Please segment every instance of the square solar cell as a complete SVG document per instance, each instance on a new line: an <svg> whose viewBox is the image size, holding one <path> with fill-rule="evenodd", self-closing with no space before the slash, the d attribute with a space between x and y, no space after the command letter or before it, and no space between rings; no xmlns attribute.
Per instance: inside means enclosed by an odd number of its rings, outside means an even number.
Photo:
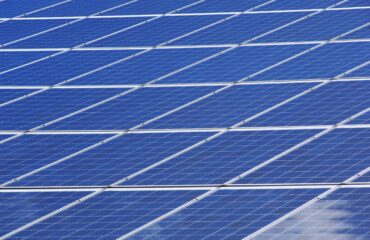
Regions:
<svg viewBox="0 0 370 240"><path fill-rule="evenodd" d="M86 16L98 13L105 10L118 6L129 2L129 0L106 0L102 1L90 0L73 0L61 5L38 12L34 14L28 15L31 17L53 17L76 16Z"/></svg>
<svg viewBox="0 0 370 240"><path fill-rule="evenodd" d="M1 153L0 160L0 185L22 175L30 172L75 153L111 136L109 135L62 135L26 135L10 141L0 144L0 149Z"/></svg>
<svg viewBox="0 0 370 240"><path fill-rule="evenodd" d="M336 191L298 212L292 216L279 223L253 238L256 240L286 240L309 239L360 239L364 240L370 238L370 233L368 227L370 224L370 210L368 200L370 197L370 188L343 188Z"/></svg>
<svg viewBox="0 0 370 240"><path fill-rule="evenodd" d="M98 84L139 84L146 83L171 73L179 69L187 66L197 61L205 58L213 54L222 50L218 48L211 48L201 49L195 48L193 49L160 49L154 50L114 65L105 69L78 79L79 80L70 83L74 85L82 85L86 84L91 85Z"/></svg>
<svg viewBox="0 0 370 240"><path fill-rule="evenodd" d="M143 88L123 96L92 109L79 114L47 127L48 129L61 130L119 130L128 129L159 116L160 115L172 110L209 93L216 89L215 87L171 87L167 88Z"/></svg>
<svg viewBox="0 0 370 240"><path fill-rule="evenodd" d="M247 77L250 75L269 67L272 65L312 47L312 45L288 45L284 46L256 46L240 47L199 64L171 76L167 77L160 81L160 83L185 83L218 82L231 82L238 81Z"/></svg>
<svg viewBox="0 0 370 240"><path fill-rule="evenodd" d="M304 131L277 131L235 132L229 132L190 151L139 175L128 181L121 183L124 185L190 185L213 184L222 184L284 151L304 140L314 135L318 131L310 130Z"/></svg>
<svg viewBox="0 0 370 240"><path fill-rule="evenodd" d="M209 133L160 133L158 134L129 134L121 137L68 160L53 166L13 184L17 186L82 186L109 185L139 171L188 147L209 136Z"/></svg>
<svg viewBox="0 0 370 240"><path fill-rule="evenodd" d="M105 19L86 19L72 23L67 26L45 33L8 46L14 48L65 48L74 47L81 44L94 40L120 30L124 29L141 22L145 22L146 18L109 18Z"/></svg>
<svg viewBox="0 0 370 240"><path fill-rule="evenodd" d="M3 18L9 18L23 15L23 14L27 13L56 4L62 0L33 0L31 4L24 4L24 0L12 0L10 1L1 1L0 4L0 17Z"/></svg>
<svg viewBox="0 0 370 240"><path fill-rule="evenodd" d="M70 51L44 60L0 75L0 85L27 85L25 86L34 85L54 85L70 79L78 79L80 75L84 75L91 71L125 58L137 52L135 51L128 50L126 51Z"/></svg>
<svg viewBox="0 0 370 240"><path fill-rule="evenodd" d="M9 101L13 100L19 97L21 97L27 94L31 93L36 90L18 89L0 89L0 106L5 103Z"/></svg>
<svg viewBox="0 0 370 240"><path fill-rule="evenodd" d="M246 124L246 126L283 126L306 125L334 125L358 113L369 107L370 101L370 81L351 81L349 82L333 82L326 85L307 94L264 115L257 118Z"/></svg>
<svg viewBox="0 0 370 240"><path fill-rule="evenodd" d="M31 227L13 236L13 239L44 239L53 240L66 238L73 239L115 239L168 212L188 201L203 193L202 191L121 191L117 192L111 191L107 191L85 201L57 215Z"/></svg>
<svg viewBox="0 0 370 240"><path fill-rule="evenodd" d="M368 167L370 163L370 149L368 148L370 140L370 129L337 129L321 137L282 157L255 171L241 179L237 183L269 184L282 183L329 183L342 182L353 176Z"/></svg>
<svg viewBox="0 0 370 240"><path fill-rule="evenodd" d="M180 8L190 5L198 1L194 0L170 0L172 1L164 0L158 0L154 1L150 0L140 0L128 5L103 13L102 15L124 15L147 14L164 14L177 9Z"/></svg>
<svg viewBox="0 0 370 240"><path fill-rule="evenodd" d="M297 1L285 0L279 0L262 7L258 10L264 11L277 10L291 10L310 9L321 9L326 8L338 3L338 0L301 0Z"/></svg>
<svg viewBox="0 0 370 240"><path fill-rule="evenodd" d="M56 52L47 51L45 52L0 52L0 63L1 61L0 70L0 74L2 74L2 72L10 69L33 61L45 57L54 53Z"/></svg>
<svg viewBox="0 0 370 240"><path fill-rule="evenodd" d="M28 130L76 111L110 97L123 91L121 89L54 89L28 98L5 106L0 109L0 130Z"/></svg>
<svg viewBox="0 0 370 240"><path fill-rule="evenodd" d="M87 192L0 192L0 237L14 230L56 210L88 194Z"/></svg>
<svg viewBox="0 0 370 240"><path fill-rule="evenodd" d="M369 39L370 37L370 26L363 28L354 32L343 37L342 39Z"/></svg>
<svg viewBox="0 0 370 240"><path fill-rule="evenodd" d="M366 42L359 42L355 43L340 43L328 44L293 59L256 76L251 80L276 80L309 79L329 78L333 78L368 61L370 56L370 43Z"/></svg>
<svg viewBox="0 0 370 240"><path fill-rule="evenodd" d="M236 86L223 91L194 104L151 123L143 127L149 129L180 128L201 128L224 127L229 127L255 115L269 108L314 86L316 84L271 84L267 85L256 85Z"/></svg>
<svg viewBox="0 0 370 240"><path fill-rule="evenodd" d="M225 190L219 191L204 199L148 227L129 238L135 240L159 239L163 240L172 239L196 239L200 240L223 239L231 240L242 239L260 228L265 226L312 199L324 190L320 189L282 189L280 190Z"/></svg>
<svg viewBox="0 0 370 240"><path fill-rule="evenodd" d="M203 30L171 43L171 45L186 45L209 44L236 44L241 43L265 33L308 14L306 13L271 13L269 14L245 14Z"/></svg>
<svg viewBox="0 0 370 240"><path fill-rule="evenodd" d="M162 17L158 19L121 33L109 37L88 45L90 47L112 47L135 46L153 46L161 44L203 27L224 18L224 16L172 16L168 17Z"/></svg>
<svg viewBox="0 0 370 240"><path fill-rule="evenodd" d="M328 40L342 34L361 26L362 25L369 22L370 9L366 10L337 11L326 11L289 26L259 39L255 42L279 42L302 41L324 40Z"/></svg>
<svg viewBox="0 0 370 240"><path fill-rule="evenodd" d="M7 21L0 24L0 46L5 44L9 44L17 40L27 37L31 35L36 34L55 27L62 25L71 20L36 20L18 21L14 20L12 21Z"/></svg>
<svg viewBox="0 0 370 240"><path fill-rule="evenodd" d="M350 0L338 6L339 7L368 7L370 6L370 2L367 0Z"/></svg>
<svg viewBox="0 0 370 240"><path fill-rule="evenodd" d="M202 2L191 7L185 9L179 12L180 13L196 13L217 12L241 12L258 6L267 2L266 0L251 0L247 1L233 0L207 0Z"/></svg>

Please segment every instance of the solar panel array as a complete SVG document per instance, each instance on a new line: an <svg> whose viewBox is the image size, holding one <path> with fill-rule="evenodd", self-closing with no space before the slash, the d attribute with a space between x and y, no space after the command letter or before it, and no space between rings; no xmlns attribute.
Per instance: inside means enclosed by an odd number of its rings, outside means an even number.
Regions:
<svg viewBox="0 0 370 240"><path fill-rule="evenodd" d="M1 0L0 8L0 239L229 239L257 240L272 239L370 239L370 2L366 0L87 0Z"/></svg>

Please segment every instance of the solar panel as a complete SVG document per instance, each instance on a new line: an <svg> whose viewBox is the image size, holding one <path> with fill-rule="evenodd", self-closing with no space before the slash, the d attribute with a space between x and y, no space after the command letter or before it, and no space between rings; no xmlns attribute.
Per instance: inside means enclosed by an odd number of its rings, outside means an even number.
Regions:
<svg viewBox="0 0 370 240"><path fill-rule="evenodd" d="M258 240L271 239L369 239L370 143L369 1L365 0L172 0L51 0L39 1L0 0L0 239L193 239Z"/></svg>

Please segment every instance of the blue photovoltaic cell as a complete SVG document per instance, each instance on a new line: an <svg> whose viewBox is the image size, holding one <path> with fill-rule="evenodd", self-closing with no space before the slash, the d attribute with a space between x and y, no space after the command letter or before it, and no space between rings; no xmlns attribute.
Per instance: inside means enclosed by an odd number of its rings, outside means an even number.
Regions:
<svg viewBox="0 0 370 240"><path fill-rule="evenodd" d="M136 51L71 51L56 56L22 68L0 75L0 85L52 85L74 78L78 79L79 76L93 70L129 56L137 52Z"/></svg>
<svg viewBox="0 0 370 240"><path fill-rule="evenodd" d="M79 114L52 125L47 128L49 129L60 130L103 130L118 129L116 130L128 129L158 116L185 104L209 93L216 89L215 87L172 87L168 88L144 88L116 99L92 109Z"/></svg>
<svg viewBox="0 0 370 240"><path fill-rule="evenodd" d="M64 135L26 135L16 139L0 144L1 157L0 155L0 185L17 177L35 170L81 150L109 137L111 135Z"/></svg>
<svg viewBox="0 0 370 240"><path fill-rule="evenodd" d="M367 0L350 0L344 3L339 5L338 8L341 7L366 7L370 6L370 2Z"/></svg>
<svg viewBox="0 0 370 240"><path fill-rule="evenodd" d="M27 37L34 34L39 33L43 31L59 26L71 20L36 20L18 21L14 20L12 21L7 21L0 24L0 45L12 42L19 39Z"/></svg>
<svg viewBox="0 0 370 240"><path fill-rule="evenodd" d="M309 239L350 239L365 240L370 238L369 226L370 224L370 210L369 206L370 192L370 188L342 188L317 201L298 212L259 235L253 238L256 240L286 240Z"/></svg>
<svg viewBox="0 0 370 240"><path fill-rule="evenodd" d="M170 73L211 55L222 50L223 49L215 48L199 49L160 49L154 50L114 65L105 69L81 78L76 81L72 82L72 84L82 85L83 84L135 84L146 83Z"/></svg>
<svg viewBox="0 0 370 240"><path fill-rule="evenodd" d="M0 104L2 104L4 103L12 100L30 93L37 90L16 89L0 89Z"/></svg>
<svg viewBox="0 0 370 240"><path fill-rule="evenodd" d="M370 21L370 9L368 10L335 11L329 11L323 12L307 19L294 24L256 40L258 42L279 42L300 41L327 40L354 29Z"/></svg>
<svg viewBox="0 0 370 240"><path fill-rule="evenodd" d="M123 91L121 89L54 89L5 106L0 109L0 130L28 130L76 111L110 97Z"/></svg>
<svg viewBox="0 0 370 240"><path fill-rule="evenodd" d="M60 208L88 194L87 192L0 192L0 237L12 231Z"/></svg>
<svg viewBox="0 0 370 240"><path fill-rule="evenodd" d="M129 2L129 0L106 0L102 1L90 0L73 0L61 5L33 14L29 15L31 17L52 17L75 16L84 16L98 13L101 11L106 10L119 5Z"/></svg>
<svg viewBox="0 0 370 240"><path fill-rule="evenodd" d="M306 139L314 135L318 131L309 130L304 131L281 131L229 132L224 135L206 143L180 156L137 176L131 180L122 184L124 185L190 185L213 184L222 184L260 164Z"/></svg>
<svg viewBox="0 0 370 240"><path fill-rule="evenodd" d="M168 239L185 239L212 240L216 239L239 240L254 232L314 198L324 190L321 189L281 189L277 190L224 190L218 191L206 198L148 227L128 239L136 240L159 239L163 240Z"/></svg>
<svg viewBox="0 0 370 240"><path fill-rule="evenodd" d="M368 61L370 56L370 43L365 42L359 43L342 43L328 44L298 57L258 75L252 80L280 80L303 79L328 78L332 78L337 76Z"/></svg>
<svg viewBox="0 0 370 240"><path fill-rule="evenodd" d="M370 172L367 172L367 173L360 177L353 181L356 182L370 182Z"/></svg>
<svg viewBox="0 0 370 240"><path fill-rule="evenodd" d="M149 0L141 0L131 4L118 8L115 9L102 14L103 15L124 15L147 14L163 14L177 9L194 3L197 0L170 0L172 1L164 0L155 0L157 1Z"/></svg>
<svg viewBox="0 0 370 240"><path fill-rule="evenodd" d="M232 19L216 25L196 33L190 35L184 38L171 43L171 45L186 45L209 44L233 44L241 43L278 27L306 15L308 13L271 13L269 14L249 14L241 15Z"/></svg>
<svg viewBox="0 0 370 240"><path fill-rule="evenodd" d="M363 67L345 76L350 77L370 77L370 64L368 65Z"/></svg>
<svg viewBox="0 0 370 240"><path fill-rule="evenodd" d="M54 53L56 52L51 52L47 51L45 52L0 52L0 60L1 64L0 67L0 71L5 71L18 66L28 63L41 58L45 57Z"/></svg>
<svg viewBox="0 0 370 240"><path fill-rule="evenodd" d="M8 47L15 48L39 48L43 47L48 48L62 48L73 47L110 34L119 30L124 29L138 23L146 20L146 18L108 18L106 19L87 19L73 23L69 25L49 32L11 45Z"/></svg>
<svg viewBox="0 0 370 240"><path fill-rule="evenodd" d="M241 179L237 183L259 184L284 183L319 183L342 182L353 176L368 167L370 163L370 149L368 148L370 139L370 129L337 129L276 160Z"/></svg>
<svg viewBox="0 0 370 240"><path fill-rule="evenodd" d="M279 0L274 2L260 8L258 10L264 11L271 10L289 10L310 9L319 9L326 8L335 4L338 3L338 0L301 0L297 1L285 0Z"/></svg>
<svg viewBox="0 0 370 240"><path fill-rule="evenodd" d="M188 147L209 136L209 133L160 133L158 134L129 134L102 145L76 157L63 162L28 177L21 181L15 183L16 186L80 186L109 185L145 168Z"/></svg>
<svg viewBox="0 0 370 240"><path fill-rule="evenodd" d="M151 128L155 129L162 128L201 128L224 127L229 127L255 115L266 109L275 105L293 96L302 92L316 84L270 84L268 85L257 85L235 86L190 106L147 125L145 128Z"/></svg>
<svg viewBox="0 0 370 240"><path fill-rule="evenodd" d="M370 101L370 81L354 81L352 82L333 82L326 85L290 102L246 124L245 126L283 126L306 125L317 125L336 124L369 107Z"/></svg>
<svg viewBox="0 0 370 240"><path fill-rule="evenodd" d="M229 82L238 81L249 76L250 75L269 67L274 64L286 59L313 46L311 45L287 45L285 46L260 46L240 47L190 68L171 76L167 77L160 81L160 83L190 83L213 82Z"/></svg>
<svg viewBox="0 0 370 240"><path fill-rule="evenodd" d="M367 113L355 119L350 122L352 124L370 124L370 112Z"/></svg>
<svg viewBox="0 0 370 240"><path fill-rule="evenodd" d="M185 9L179 12L180 13L196 13L217 12L242 12L267 2L266 0L250 0L246 1L234 0L207 0L202 2L191 7Z"/></svg>
<svg viewBox="0 0 370 240"><path fill-rule="evenodd" d="M210 24L224 17L225 16L178 16L176 17L172 16L170 17L162 17L158 19L126 31L88 45L90 47L112 47L135 46L154 46L176 38Z"/></svg>
<svg viewBox="0 0 370 240"><path fill-rule="evenodd" d="M19 16L24 14L27 13L52 5L63 1L61 0L33 0L31 4L25 4L24 0L13 0L9 1L8 0L4 1L0 1L0 17L3 18L7 18Z"/></svg>
<svg viewBox="0 0 370 240"><path fill-rule="evenodd" d="M69 238L70 239L115 239L143 225L191 200L197 196L203 193L203 191L120 191L116 192L112 191L106 191L50 218L23 231L13 237L13 239L41 239L56 240Z"/></svg>
<svg viewBox="0 0 370 240"><path fill-rule="evenodd" d="M361 39L366 38L366 39L370 38L370 26L363 28L354 32L343 37L342 39Z"/></svg>

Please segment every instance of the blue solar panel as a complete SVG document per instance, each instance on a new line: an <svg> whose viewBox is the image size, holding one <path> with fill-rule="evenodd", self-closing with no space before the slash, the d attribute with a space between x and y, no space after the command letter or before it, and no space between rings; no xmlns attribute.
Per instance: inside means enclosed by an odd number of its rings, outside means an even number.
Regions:
<svg viewBox="0 0 370 240"><path fill-rule="evenodd" d="M273 106L314 86L316 84L272 84L270 85L257 85L239 86L231 88L181 110L145 126L145 128L196 128L219 127L229 127L255 115L268 108Z"/></svg>
<svg viewBox="0 0 370 240"><path fill-rule="evenodd" d="M56 52L0 52L0 60L1 64L0 67L0 71L5 71L18 66L25 64L49 55L54 53Z"/></svg>
<svg viewBox="0 0 370 240"><path fill-rule="evenodd" d="M9 47L16 48L35 48L39 47L50 48L56 47L63 48L73 47L81 44L101 37L109 34L116 31L127 28L138 23L146 20L146 18L126 18L118 19L114 18L112 19L87 19L73 23L65 27L57 29L41 35L10 45Z"/></svg>
<svg viewBox="0 0 370 240"><path fill-rule="evenodd" d="M201 194L201 191L129 191L127 192L105 192L61 213L14 236L14 239L22 238L23 239L46 239L50 240L59 239L67 237L71 239L93 239L97 237L108 239L115 239L128 232L150 221L175 208Z"/></svg>
<svg viewBox="0 0 370 240"><path fill-rule="evenodd" d="M263 4L267 2L266 0L251 0L247 1L233 0L207 0L193 6L180 11L180 13L195 13L216 12L239 12L244 11L257 6Z"/></svg>
<svg viewBox="0 0 370 240"><path fill-rule="evenodd" d="M229 190L219 191L214 194L175 214L147 228L128 239L200 239L204 240L217 239L242 239L262 227L267 225L295 208L310 200L323 191L320 189L307 190L303 189L297 189L293 190Z"/></svg>
<svg viewBox="0 0 370 240"><path fill-rule="evenodd" d="M28 130L50 121L91 105L121 92L123 90L117 89L54 89L56 90L51 90L5 106L0 109L0 130Z"/></svg>
<svg viewBox="0 0 370 240"><path fill-rule="evenodd" d="M163 17L157 20L152 21L146 24L115 35L88 45L88 46L93 47L111 47L134 46L152 46L157 45L181 36L197 29L203 27L216 21L222 19L222 16L179 16L175 17L171 16L172 17Z"/></svg>
<svg viewBox="0 0 370 240"><path fill-rule="evenodd" d="M61 130L92 130L127 129L135 126L183 105L216 89L215 87L204 87L200 88L194 87L174 87L172 88L145 88L123 96L107 103L64 120L48 127L48 129Z"/></svg>
<svg viewBox="0 0 370 240"><path fill-rule="evenodd" d="M370 9L368 10L337 11L327 11L290 26L283 29L275 32L257 40L257 42L278 42L301 41L324 40L330 39L351 30L364 24L369 22L370 18Z"/></svg>
<svg viewBox="0 0 370 240"><path fill-rule="evenodd" d="M370 64L368 65L363 67L357 70L352 72L353 73L348 74L348 77L370 77Z"/></svg>
<svg viewBox="0 0 370 240"><path fill-rule="evenodd" d="M370 5L369 1L365 0L350 0L340 5L340 7L366 7L370 6Z"/></svg>
<svg viewBox="0 0 370 240"><path fill-rule="evenodd" d="M243 132L230 132L191 151L154 168L128 181L123 183L123 185L189 185L212 184L222 184L250 169L266 161L279 153L284 151L317 133L314 129L304 131L273 131Z"/></svg>
<svg viewBox="0 0 370 240"><path fill-rule="evenodd" d="M183 67L187 67L188 65L205 58L221 50L218 48L207 48L205 49L158 49L139 56L112 66L105 69L81 78L71 83L79 85L86 84L139 84L148 82L177 70ZM107 56L112 55L112 53L108 53Z"/></svg>
<svg viewBox="0 0 370 240"><path fill-rule="evenodd" d="M367 172L367 173L360 177L355 180L354 182L370 182L370 172Z"/></svg>
<svg viewBox="0 0 370 240"><path fill-rule="evenodd" d="M350 122L353 124L370 124L370 114L368 113L365 114L359 117L352 121Z"/></svg>
<svg viewBox="0 0 370 240"><path fill-rule="evenodd" d="M262 183L266 184L270 183L319 183L342 182L353 176L357 173L367 168L370 162L370 149L367 148L370 136L370 129L365 128L363 129L338 129L313 141L306 145L280 158L253 172L242 179L237 183Z"/></svg>
<svg viewBox="0 0 370 240"><path fill-rule="evenodd" d="M361 82L338 82L330 83L312 92L276 109L246 124L246 126L283 126L306 125L315 125L336 124L349 117L369 107L370 101L370 81L363 81Z"/></svg>
<svg viewBox="0 0 370 240"><path fill-rule="evenodd" d="M298 1L284 0L279 0L274 2L260 8L259 10L287 10L308 9L319 9L326 8L335 4L339 3L341 1L335 0L302 0Z"/></svg>
<svg viewBox="0 0 370 240"><path fill-rule="evenodd" d="M53 85L72 78L76 78L82 74L86 74L88 72L112 63L121 59L123 59L137 52L138 51L127 50L123 51L70 51L22 68L0 75L0 85Z"/></svg>
<svg viewBox="0 0 370 240"><path fill-rule="evenodd" d="M90 146L99 142L100 141L110 137L110 135L25 135L15 140L0 144L1 153L0 162L0 185L24 174L28 173L67 156Z"/></svg>
<svg viewBox="0 0 370 240"><path fill-rule="evenodd" d="M370 235L368 230L370 215L368 200L370 196L370 188L344 188L336 191L323 198L299 212L270 228L265 232L252 239L259 240L275 240L282 239L287 240L312 238L313 239L369 239Z"/></svg>
<svg viewBox="0 0 370 240"><path fill-rule="evenodd" d="M167 77L160 81L160 83L190 83L213 82L229 82L238 81L247 77L250 75L269 67L274 64L286 59L313 46L311 45L289 45L285 46L260 46L240 47L212 59L204 62L174 75Z"/></svg>
<svg viewBox="0 0 370 240"><path fill-rule="evenodd" d="M10 1L1 1L0 4L0 17L5 18L3 17L7 18L19 16L39 9L47 7L54 4L61 2L61 0L33 0L31 4L24 4L24 0L12 0Z"/></svg>
<svg viewBox="0 0 370 240"><path fill-rule="evenodd" d="M262 34L306 15L308 13L272 13L270 14L249 14L241 15L223 23L214 26L176 41L171 44L173 45L184 45L207 44L221 44L240 43ZM259 25L256 25L257 21Z"/></svg>
<svg viewBox="0 0 370 240"><path fill-rule="evenodd" d="M86 192L0 192L0 234L1 236L35 220L60 208L86 195Z"/></svg>
<svg viewBox="0 0 370 240"><path fill-rule="evenodd" d="M368 27L366 27L356 31L343 37L342 39L365 39L370 38L370 26Z"/></svg>
<svg viewBox="0 0 370 240"><path fill-rule="evenodd" d="M24 89L0 89L0 104L3 104L7 102L15 99L19 97L21 97L34 91L30 90Z"/></svg>
<svg viewBox="0 0 370 240"><path fill-rule="evenodd" d="M332 78L368 61L370 54L370 43L364 42L362 43L343 43L329 44L305 54L261 74L255 77L254 80L280 80L301 79Z"/></svg>

